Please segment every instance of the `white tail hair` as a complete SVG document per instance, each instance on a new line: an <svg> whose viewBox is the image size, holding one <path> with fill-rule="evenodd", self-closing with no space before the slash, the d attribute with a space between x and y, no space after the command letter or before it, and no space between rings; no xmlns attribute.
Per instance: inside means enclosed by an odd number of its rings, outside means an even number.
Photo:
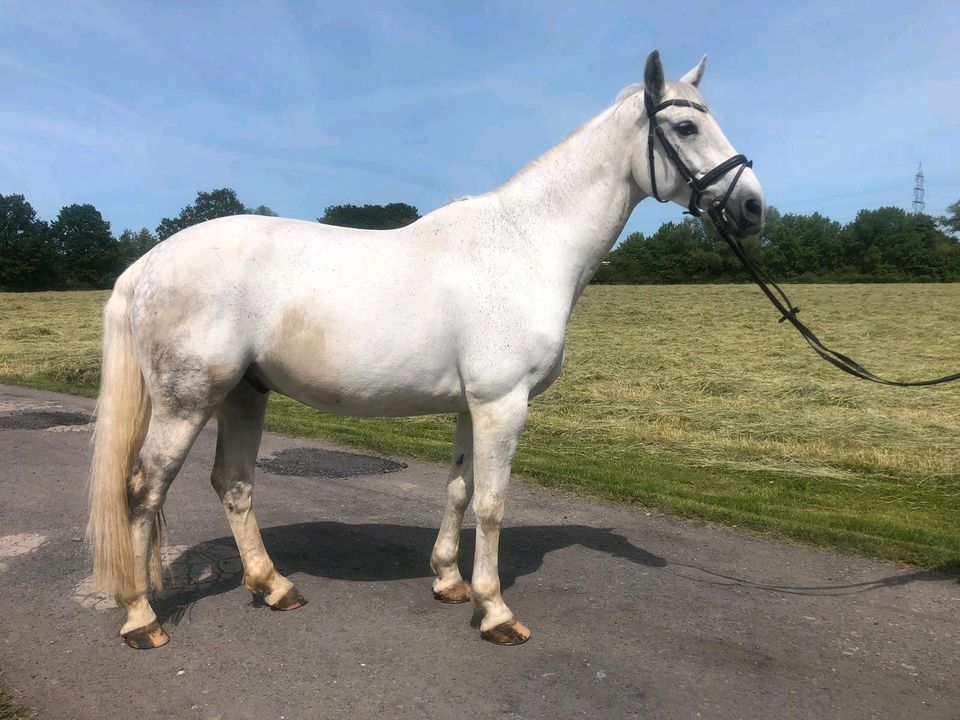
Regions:
<svg viewBox="0 0 960 720"><path fill-rule="evenodd" d="M130 311L134 290L143 270L144 261L142 257L119 277L104 310L103 348L100 389L97 403L93 458L89 486L89 519L87 529L87 540L92 550L95 581L98 588L121 600L131 599L147 589L137 587L128 495L128 481L148 429L151 405L142 374L132 333ZM159 512L153 535L153 584L159 587L161 580L159 547L161 538Z"/></svg>

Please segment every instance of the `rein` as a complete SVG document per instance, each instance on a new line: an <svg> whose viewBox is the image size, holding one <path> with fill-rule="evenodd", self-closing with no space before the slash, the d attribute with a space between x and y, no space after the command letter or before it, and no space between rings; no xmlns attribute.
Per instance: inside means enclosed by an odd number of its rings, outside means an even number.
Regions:
<svg viewBox="0 0 960 720"><path fill-rule="evenodd" d="M826 346L797 316L801 308L794 305L780 286L750 259L739 240L732 237L726 229L729 220L726 205L745 168L752 167L752 163L742 154L736 155L715 167L698 180L683 161L675 147L667 139L664 131L655 118L656 113L665 107L674 106L690 107L705 114L709 111L705 106L685 99L666 100L656 105L645 90L644 101L649 123L648 142L648 160L653 197L661 203L668 202L660 197L657 190L654 160L654 139L658 137L665 152L692 191L687 213L697 217L707 214L717 231L743 265L754 281L781 315L779 322L788 321L820 357L837 368L858 378L889 386L909 387L934 385L959 380L960 372L933 379L914 381L893 381L876 375L849 357ZM707 210L700 208L700 201L705 190L739 165L738 170L721 200L715 200Z"/></svg>

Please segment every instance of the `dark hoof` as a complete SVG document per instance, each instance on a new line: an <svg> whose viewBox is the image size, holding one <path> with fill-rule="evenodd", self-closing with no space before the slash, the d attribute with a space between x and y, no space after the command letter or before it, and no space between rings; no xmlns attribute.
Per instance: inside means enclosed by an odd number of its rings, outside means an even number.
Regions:
<svg viewBox="0 0 960 720"><path fill-rule="evenodd" d="M156 620L145 627L134 630L124 634L122 636L128 646L135 649L152 649L161 647L169 642L169 637Z"/></svg>
<svg viewBox="0 0 960 720"><path fill-rule="evenodd" d="M294 610L308 603L295 586L289 589L279 600L270 606L273 610L280 611L287 611Z"/></svg>
<svg viewBox="0 0 960 720"><path fill-rule="evenodd" d="M438 592L434 591L434 597L441 602L449 604L458 604L468 602L471 598L470 587L464 581L460 581L459 583L451 587Z"/></svg>
<svg viewBox="0 0 960 720"><path fill-rule="evenodd" d="M530 630L524 625L515 619L513 619L489 630L481 632L481 636L486 640L499 645L519 645L524 643L530 638L531 634Z"/></svg>

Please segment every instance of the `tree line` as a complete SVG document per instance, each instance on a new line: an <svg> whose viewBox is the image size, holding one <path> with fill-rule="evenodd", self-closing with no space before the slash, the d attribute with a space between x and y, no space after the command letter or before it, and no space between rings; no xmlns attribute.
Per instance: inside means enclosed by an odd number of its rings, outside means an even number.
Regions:
<svg viewBox="0 0 960 720"><path fill-rule="evenodd" d="M852 221L844 225L818 214L782 214L774 208L770 208L762 234L743 241L744 247L752 259L778 281L799 282L960 282L960 205L959 201L948 208L948 216L936 219L928 215L910 213L894 207L860 211ZM595 283L626 284L743 282L747 277L739 262L710 224L688 217L683 222L667 222L649 237L639 232L630 235L610 254L593 279Z"/></svg>
<svg viewBox="0 0 960 720"><path fill-rule="evenodd" d="M244 206L233 189L223 188L198 192L194 202L183 208L176 217L162 219L156 229L124 230L119 237L114 237L110 224L92 204L74 204L63 207L54 221L48 222L38 218L34 209L22 194L0 195L0 291L11 291L97 289L109 288L122 271L159 242L192 225L211 219L240 214L277 215L269 207L262 205L252 208ZM417 208L403 203L385 205L336 205L327 207L319 222L343 226L385 229L400 227L420 218Z"/></svg>
<svg viewBox="0 0 960 720"><path fill-rule="evenodd" d="M745 240L746 251L777 280L793 282L899 282L960 281L960 200L949 207L947 216L937 219L891 207L861 211L846 226L821 215L783 214L771 208L761 235ZM41 220L23 195L0 195L0 291L109 288L119 273L156 244L188 226L214 218L247 213L272 216L276 214L267 206L246 207L231 188L197 192L195 200L174 217L162 219L155 229L126 230L114 238L109 221L91 204L75 204L63 207L54 222ZM741 282L747 279L739 263L712 227L690 217L682 222L666 222L654 234L633 233L612 251L593 279L594 283L688 283ZM383 205L332 205L316 220L327 224L374 229L390 229L404 226L420 218L417 208L402 202Z"/></svg>

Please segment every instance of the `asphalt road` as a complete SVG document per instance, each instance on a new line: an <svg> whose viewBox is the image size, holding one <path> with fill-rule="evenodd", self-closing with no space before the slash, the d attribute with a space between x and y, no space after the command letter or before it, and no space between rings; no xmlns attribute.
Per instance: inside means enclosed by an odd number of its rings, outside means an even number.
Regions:
<svg viewBox="0 0 960 720"><path fill-rule="evenodd" d="M757 538L729 529L685 523L644 511L513 484L500 553L505 600L534 633L530 643L505 649L482 641L468 605L444 605L431 598L428 558L441 512L444 467L334 451L333 445L265 435L255 500L267 547L279 569L293 579L310 604L286 614L255 606L241 584L239 560L223 513L208 481L215 433L207 427L167 498L172 589L153 604L172 639L168 646L147 652L128 649L118 635L123 613L93 591L82 546L85 477L90 451L89 400L0 385L0 667L6 679L43 718L660 718L960 718L960 583L899 567ZM473 533L464 531L461 565L469 578Z"/></svg>

